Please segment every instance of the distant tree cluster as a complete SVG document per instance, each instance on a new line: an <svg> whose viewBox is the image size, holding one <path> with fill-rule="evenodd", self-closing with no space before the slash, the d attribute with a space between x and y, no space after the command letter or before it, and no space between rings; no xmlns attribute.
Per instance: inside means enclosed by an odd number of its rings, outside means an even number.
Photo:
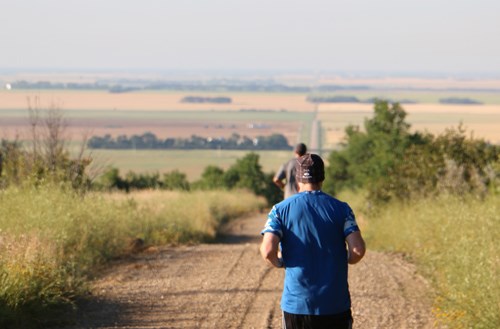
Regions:
<svg viewBox="0 0 500 329"><path fill-rule="evenodd" d="M479 105L483 104L482 102L475 100L467 98L460 98L453 97L449 98L443 98L438 101L442 104L449 104L468 105Z"/></svg>
<svg viewBox="0 0 500 329"><path fill-rule="evenodd" d="M54 89L87 90L107 90L112 93L120 93L145 90L195 91L220 92L220 91L235 92L303 92L301 93L313 92L313 87L307 86L291 86L271 81L253 81L231 80L191 81L154 81L127 79L108 80L104 79L93 83L85 83L38 81L34 82L22 80L9 83L13 89ZM367 90L371 88L367 86L357 86L321 85L314 88L314 90L325 92L331 92L341 90Z"/></svg>
<svg viewBox="0 0 500 329"><path fill-rule="evenodd" d="M153 133L147 132L141 135L133 135L129 137L125 135L121 135L114 138L108 134L102 137L94 136L88 140L87 146L92 149L214 149L237 150L291 150L292 148L288 143L287 139L281 134L275 134L268 136L259 136L255 138L251 138L234 133L228 138L209 138L193 135L189 138L172 138L160 139Z"/></svg>
<svg viewBox="0 0 500 329"><path fill-rule="evenodd" d="M229 97L209 97L191 96L187 96L183 98L182 97L181 102L186 103L211 103L228 104L232 102L232 99Z"/></svg>
<svg viewBox="0 0 500 329"><path fill-rule="evenodd" d="M12 89L59 89L82 90L108 90L110 86L97 83L79 83L67 82L69 83L43 81L31 82L23 80L19 80L10 84Z"/></svg>
<svg viewBox="0 0 500 329"><path fill-rule="evenodd" d="M362 102L356 97L352 96L308 96L307 99L308 102L317 103L358 103Z"/></svg>
<svg viewBox="0 0 500 329"><path fill-rule="evenodd" d="M378 101L378 98L370 98L362 100L354 96L350 96L336 95L332 96L324 95L309 95L306 100L312 103L359 103L372 104ZM388 99L385 100L392 103L397 102L403 104L414 104L418 102L408 99L404 99L396 101Z"/></svg>

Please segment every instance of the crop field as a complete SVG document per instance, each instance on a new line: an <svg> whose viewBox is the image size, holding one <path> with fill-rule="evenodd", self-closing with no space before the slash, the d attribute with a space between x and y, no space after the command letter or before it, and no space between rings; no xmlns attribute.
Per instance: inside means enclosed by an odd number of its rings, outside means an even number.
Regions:
<svg viewBox="0 0 500 329"><path fill-rule="evenodd" d="M38 98L42 109L54 106L61 109L67 124L64 137L76 143L85 137L110 135L114 137L152 132L159 138L186 138L196 135L203 137L226 138L235 133L252 138L259 136L268 136L274 133L283 134L288 140L290 145L300 142L311 143L311 126L314 120L319 120L322 131L320 145L325 153L338 147L344 136L344 128L350 124L363 126L364 120L372 116L374 105L366 103L330 103L314 104L307 101L307 93L223 92L202 92L142 91L116 94L103 91L36 90L2 90L0 94L0 138L29 140L28 100ZM378 90L338 91L327 95L352 96L364 100L375 97L397 100L413 100L416 104L402 104L413 130L426 131L436 134L442 133L447 128L456 127L461 123L475 138L483 138L493 143L500 143L500 93L495 92L499 87L497 82L472 81L466 86L485 91L458 91L461 85L447 85L458 89L447 91L442 89L446 82L428 82L429 90L403 90L387 88ZM110 165L118 167L123 172L130 171L145 172L150 171L167 172L177 168L186 173L191 180L197 178L207 164L216 164L225 169L246 152L221 150L211 151L91 150L95 165L99 167ZM264 171L276 170L277 166L289 156L291 152L259 152ZM207 97L225 96L233 99L230 104L182 103L182 98L189 95ZM451 105L439 104L439 99L448 97L468 98L482 102L484 105ZM425 87L425 81L405 81L386 82L386 84L406 83L411 87Z"/></svg>
<svg viewBox="0 0 500 329"><path fill-rule="evenodd" d="M434 134L439 134L452 127L456 128L460 123L476 138L483 138L495 144L500 144L500 105L452 105L430 104L404 104L403 107L407 113L406 121L411 124L412 131L427 131ZM332 149L338 147L338 143L344 138L344 128L348 125L359 125L361 128L365 119L371 117L373 113L373 106L369 104L329 104L320 106L317 116L318 120L320 120L324 131L323 142L323 147L327 149Z"/></svg>
<svg viewBox="0 0 500 329"><path fill-rule="evenodd" d="M187 175L188 180L193 181L200 177L204 169L209 165L217 166L225 170L235 163L237 159L242 158L249 151L223 150L91 150L90 154L93 160L92 170L98 174L107 166L111 166L119 168L121 174L125 174L129 171L138 172L157 172L161 174L175 170L178 170ZM259 162L262 166L262 170L267 173L277 171L280 165L289 159L292 155L290 151L259 151Z"/></svg>

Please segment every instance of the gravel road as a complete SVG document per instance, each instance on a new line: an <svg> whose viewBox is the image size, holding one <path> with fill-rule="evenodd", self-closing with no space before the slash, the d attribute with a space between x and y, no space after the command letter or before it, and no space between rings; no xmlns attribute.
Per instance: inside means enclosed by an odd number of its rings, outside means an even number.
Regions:
<svg viewBox="0 0 500 329"><path fill-rule="evenodd" d="M260 257L258 251L260 239L259 232L266 218L266 214L256 214L231 222L222 238L216 244L203 244L192 246L149 248L142 252L112 263L92 284L92 295L89 301L81 303L77 323L72 329L83 328L281 328L281 312L279 306L284 270L269 268ZM429 296L429 288L425 281L417 275L413 265L404 261L401 256L368 251L361 263L350 267L349 277L353 304L354 328L432 328L431 300Z"/></svg>

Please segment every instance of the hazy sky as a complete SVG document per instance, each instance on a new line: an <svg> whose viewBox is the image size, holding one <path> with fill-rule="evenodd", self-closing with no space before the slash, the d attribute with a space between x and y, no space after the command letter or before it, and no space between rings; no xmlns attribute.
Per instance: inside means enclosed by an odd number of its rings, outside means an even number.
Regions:
<svg viewBox="0 0 500 329"><path fill-rule="evenodd" d="M21 68L105 69L256 70L286 70L408 72L500 73L500 0L312 0L126 0L0 0L0 69Z"/></svg>

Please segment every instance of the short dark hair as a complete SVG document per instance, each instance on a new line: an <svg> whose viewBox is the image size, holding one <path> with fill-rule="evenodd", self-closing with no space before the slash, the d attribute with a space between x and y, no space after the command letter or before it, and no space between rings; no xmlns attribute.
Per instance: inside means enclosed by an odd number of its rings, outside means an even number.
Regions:
<svg viewBox="0 0 500 329"><path fill-rule="evenodd" d="M300 156L302 156L307 153L307 148L305 144L304 143L300 143L296 145L294 149L294 152Z"/></svg>
<svg viewBox="0 0 500 329"><path fill-rule="evenodd" d="M298 158L297 158L295 166L296 178L297 182L304 183L318 183L324 181L325 177L324 167L324 163L322 159L319 155L308 153Z"/></svg>

